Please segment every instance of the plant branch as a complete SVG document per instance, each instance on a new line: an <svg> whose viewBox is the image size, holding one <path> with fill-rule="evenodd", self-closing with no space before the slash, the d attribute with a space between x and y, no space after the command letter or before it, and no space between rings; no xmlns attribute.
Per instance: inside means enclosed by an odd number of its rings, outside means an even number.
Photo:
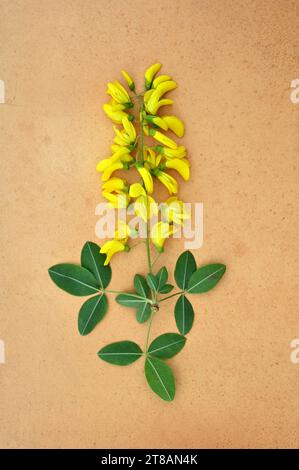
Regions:
<svg viewBox="0 0 299 470"><path fill-rule="evenodd" d="M181 290L183 291L179 291L168 296L158 300L160 301L158 302L162 302L173 297L184 293L186 291Z"/></svg>

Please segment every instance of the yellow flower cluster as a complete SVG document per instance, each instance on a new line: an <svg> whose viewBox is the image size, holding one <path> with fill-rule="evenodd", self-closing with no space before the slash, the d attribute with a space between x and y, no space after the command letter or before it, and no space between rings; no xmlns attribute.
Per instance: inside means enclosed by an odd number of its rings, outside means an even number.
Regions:
<svg viewBox="0 0 299 470"><path fill-rule="evenodd" d="M165 114L157 115L164 107L174 103L171 99L165 98L165 94L176 88L178 84L168 75L156 75L162 66L159 62L146 69L144 90L140 93L135 92L135 83L127 72L121 71L130 92L118 80L107 84L107 94L111 97L110 102L103 105L103 109L106 114L113 122L114 138L111 147L111 155L98 163L97 170L102 173L103 189L102 194L113 208L126 208L132 203L136 214L147 224L151 217L161 213L162 220L155 223L148 232L148 236L159 252L163 251L164 241L171 235L175 233L178 225L183 225L185 219L190 216L186 212L183 202L177 198L178 188L178 182L167 170L174 170L187 182L190 177L190 165L185 146L177 144L173 138L163 133L169 131L179 138L183 137L185 129L183 123L177 116ZM105 243L100 251L106 254L106 265L114 253L129 250L128 242L131 232L127 224L121 224L115 232L114 239ZM159 180L167 189L170 195L160 210L153 196L155 180ZM140 180L130 185L123 177L113 175L118 170L128 170L135 167ZM138 107L138 116L134 116L133 112L135 103Z"/></svg>

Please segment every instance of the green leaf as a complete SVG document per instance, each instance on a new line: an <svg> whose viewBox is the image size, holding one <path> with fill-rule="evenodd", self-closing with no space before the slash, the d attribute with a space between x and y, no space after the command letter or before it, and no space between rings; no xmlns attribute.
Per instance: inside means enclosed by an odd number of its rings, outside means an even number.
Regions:
<svg viewBox="0 0 299 470"><path fill-rule="evenodd" d="M199 268L193 273L188 283L188 287L187 291L190 293L203 293L208 291L212 289L219 281L225 272L226 266L222 264L211 264Z"/></svg>
<svg viewBox="0 0 299 470"><path fill-rule="evenodd" d="M51 278L56 285L60 288L69 293L73 295L80 296L85 296L93 294L99 292L99 287L98 283L92 274L88 270L83 267L77 265L69 264L58 264L50 267L48 271Z"/></svg>
<svg viewBox="0 0 299 470"><path fill-rule="evenodd" d="M108 304L106 295L102 294L93 297L87 300L82 306L79 312L78 323L78 327L80 335L85 335L89 334L102 319L105 315L107 311Z"/></svg>
<svg viewBox="0 0 299 470"><path fill-rule="evenodd" d="M159 291L159 292L164 294L168 293L172 291L174 287L172 284L165 284Z"/></svg>
<svg viewBox="0 0 299 470"><path fill-rule="evenodd" d="M121 294L118 294L115 301L121 305L132 308L138 308L141 304L142 306L145 302L149 302L149 299L147 299L136 294L130 293L125 293Z"/></svg>
<svg viewBox="0 0 299 470"><path fill-rule="evenodd" d="M151 273L149 273L146 278L148 285L153 291L157 291L158 284L157 281L156 277Z"/></svg>
<svg viewBox="0 0 299 470"><path fill-rule="evenodd" d="M173 401L175 394L175 381L173 373L170 367L160 359L151 357L147 357L145 364L145 375L148 383L152 390L161 398L166 401Z"/></svg>
<svg viewBox="0 0 299 470"><path fill-rule="evenodd" d="M92 242L88 241L83 247L81 254L81 265L90 271L94 276L97 280L102 289L106 288L110 282L112 273L110 265L104 265L106 255L100 253L100 247L96 244Z"/></svg>
<svg viewBox="0 0 299 470"><path fill-rule="evenodd" d="M143 323L146 322L149 318L151 314L151 305L147 302L142 303L144 304L140 304L137 308L136 314L136 318L139 323Z"/></svg>
<svg viewBox="0 0 299 470"><path fill-rule="evenodd" d="M150 345L148 351L149 354L163 359L167 359L172 357L178 353L184 346L186 341L185 337L179 334L175 333L166 333L157 337Z"/></svg>
<svg viewBox="0 0 299 470"><path fill-rule="evenodd" d="M168 272L166 268L167 267L162 267L155 276L157 285L157 291L160 292L161 292L161 290L167 281L168 277Z"/></svg>
<svg viewBox="0 0 299 470"><path fill-rule="evenodd" d="M196 262L193 255L190 251L184 251L179 257L176 264L174 275L177 284L180 288L185 290L188 284L190 278L196 269Z"/></svg>
<svg viewBox="0 0 299 470"><path fill-rule="evenodd" d="M146 282L146 281L145 277L138 274L136 274L134 278L134 287L137 293L138 294L145 298L148 297L149 292L149 288Z"/></svg>
<svg viewBox="0 0 299 470"><path fill-rule="evenodd" d="M194 318L194 311L192 305L189 301L185 296L186 295L181 295L178 299L175 306L175 318L177 327L180 333L184 335L188 333L191 329L193 324Z"/></svg>
<svg viewBox="0 0 299 470"><path fill-rule="evenodd" d="M116 342L108 345L103 348L98 352L98 356L103 360L112 364L118 365L122 366L130 364L134 362L142 356L142 351L140 347L136 343L129 341L122 341L120 342Z"/></svg>

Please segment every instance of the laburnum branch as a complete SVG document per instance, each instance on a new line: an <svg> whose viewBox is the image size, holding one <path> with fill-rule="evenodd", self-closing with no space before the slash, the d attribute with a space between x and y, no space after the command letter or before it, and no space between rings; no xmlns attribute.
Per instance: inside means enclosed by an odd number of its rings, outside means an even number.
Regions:
<svg viewBox="0 0 299 470"><path fill-rule="evenodd" d="M217 284L225 272L226 266L218 263L197 267L193 254L189 251L182 252L176 263L174 278L179 290L173 293L174 286L168 282L168 272L165 266L156 271L154 267L164 249L165 241L179 229L190 216L182 201L177 198L178 182L167 170L175 170L187 182L190 176L190 164L185 146L179 145L170 137L162 132L170 131L180 138L184 136L184 124L177 116L164 114L159 115L162 108L174 103L165 94L176 88L177 84L169 75L157 75L162 65L157 63L146 69L144 90L138 93L133 80L127 72L121 71L130 92L118 81L108 83L107 90L112 99L103 106L104 112L114 123L114 139L111 149L112 155L100 161L96 169L102 173L102 194L112 209L132 209L139 220L139 228L121 220L117 222L113 240L109 240L101 247L92 242L86 242L81 253L81 265L63 264L52 266L49 270L50 277L58 287L73 295L90 297L81 307L78 318L78 328L81 335L88 335L104 317L108 309L107 294L117 294L116 301L121 305L135 310L137 321L142 324L148 322L144 349L132 341L121 341L107 345L98 352L98 356L108 363L122 366L131 364L143 356L145 360L144 371L149 386L162 400L173 401L175 394L175 380L172 370L166 361L181 351L186 342L186 335L193 327L194 311L188 297L193 294L207 292ZM147 263L147 276L136 273L134 277L134 289L129 293L108 288L112 275L110 260L116 253L131 251L130 239L141 235L140 225L145 224L145 243ZM178 332L164 333L150 342L151 325L161 303L178 296L175 304L174 315ZM170 196L161 207L153 197L156 181L160 181L167 189ZM138 180L132 183L120 176L115 176L115 172L137 170ZM152 259L151 244L157 249L157 255ZM134 116L133 111L137 104L138 116ZM151 225L152 218L162 218Z"/></svg>

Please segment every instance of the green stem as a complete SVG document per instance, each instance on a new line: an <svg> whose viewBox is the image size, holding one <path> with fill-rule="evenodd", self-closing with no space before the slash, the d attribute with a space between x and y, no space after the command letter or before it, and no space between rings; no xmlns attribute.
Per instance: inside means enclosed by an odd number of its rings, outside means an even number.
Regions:
<svg viewBox="0 0 299 470"><path fill-rule="evenodd" d="M112 294L121 294L125 292L121 291L113 290L108 290L102 289L104 290L100 290L100 292Z"/></svg>
<svg viewBox="0 0 299 470"><path fill-rule="evenodd" d="M159 258L161 254L161 252L159 252L156 257L152 263L152 269Z"/></svg>
<svg viewBox="0 0 299 470"><path fill-rule="evenodd" d="M152 273L152 268L151 257L150 248L149 239L148 228L147 226L147 230L146 245L147 257L149 273Z"/></svg>
<svg viewBox="0 0 299 470"><path fill-rule="evenodd" d="M184 291L179 291L175 293L161 299L159 299L159 302L162 302L173 297L184 293Z"/></svg>
<svg viewBox="0 0 299 470"><path fill-rule="evenodd" d="M105 293L112 294L123 294L127 292L122 291L112 290L108 290L102 289L104 290L99 290L99 292L103 293L107 294ZM145 299L144 297L137 294L134 294L134 296L139 298L143 300ZM148 298L148 303L152 303L153 302L149 299Z"/></svg>
<svg viewBox="0 0 299 470"><path fill-rule="evenodd" d="M140 124L140 141L139 139L140 145L140 149L141 163L145 162L144 161L144 148L143 150L144 143L143 124L143 112L144 108L143 99L142 97L142 102L140 106L139 114Z"/></svg>
<svg viewBox="0 0 299 470"><path fill-rule="evenodd" d="M157 309L153 308L151 314L150 320L149 321L149 325L147 331L145 347L145 353L147 356L149 341L151 328L152 326L153 320L156 310Z"/></svg>

